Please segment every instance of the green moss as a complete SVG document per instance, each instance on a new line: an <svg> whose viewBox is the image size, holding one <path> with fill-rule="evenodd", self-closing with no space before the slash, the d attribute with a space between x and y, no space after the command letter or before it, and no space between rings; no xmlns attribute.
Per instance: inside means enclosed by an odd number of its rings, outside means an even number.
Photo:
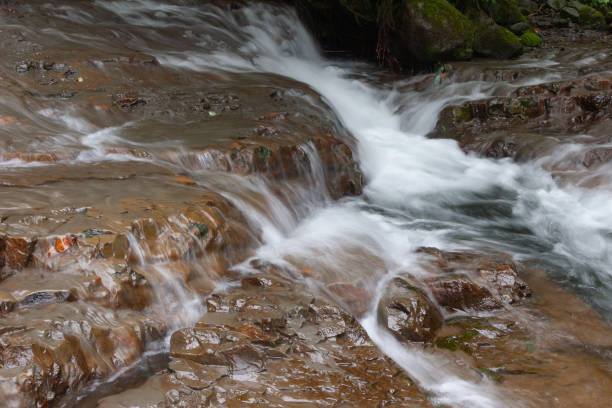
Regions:
<svg viewBox="0 0 612 408"><path fill-rule="evenodd" d="M438 25L450 24L450 28L455 32L461 36L468 37L473 33L474 29L471 22L458 10L451 4L444 0L419 0L416 2L425 6L421 8L423 13L428 19L430 23Z"/></svg>
<svg viewBox="0 0 612 408"><path fill-rule="evenodd" d="M526 32L521 35L520 39L523 45L530 47L537 47L541 45L542 43L542 38L535 33L533 32Z"/></svg>
<svg viewBox="0 0 612 408"><path fill-rule="evenodd" d="M500 27L500 30L497 31L500 33L500 38L506 43L516 43L516 39L517 37L512 32L507 29Z"/></svg>
<svg viewBox="0 0 612 408"><path fill-rule="evenodd" d="M271 156L272 152L267 148L263 146L258 146L255 150L256 153L260 161L264 162Z"/></svg>
<svg viewBox="0 0 612 408"><path fill-rule="evenodd" d="M527 20L525 16L521 12L517 4L516 0L496 0L494 1L483 1L481 3L485 10L493 19L496 23L506 27L520 22L526 22Z"/></svg>
<svg viewBox="0 0 612 408"><path fill-rule="evenodd" d="M502 376L498 373L488 368L482 366L477 368L488 377L492 379L497 382L499 382L502 380Z"/></svg>
<svg viewBox="0 0 612 408"><path fill-rule="evenodd" d="M404 4L405 12L403 23L407 28L404 39L408 41L413 55L419 59L432 62L447 58L456 59L468 59L473 55L472 47L474 32L474 27L471 21L452 5L444 0L406 0Z"/></svg>
<svg viewBox="0 0 612 408"><path fill-rule="evenodd" d="M196 222L196 223L190 225L188 229L193 232L200 237L204 237L209 233L209 229L205 224L200 222Z"/></svg>
<svg viewBox="0 0 612 408"><path fill-rule="evenodd" d="M478 330L471 328L464 330L464 331L462 335L462 340L467 341L468 341L474 338L479 335L479 334Z"/></svg>
<svg viewBox="0 0 612 408"><path fill-rule="evenodd" d="M457 342L457 338L454 336L447 336L449 337L444 337L437 340L436 344L438 348L447 349L452 351L456 351L458 349Z"/></svg>
<svg viewBox="0 0 612 408"><path fill-rule="evenodd" d="M461 107L457 107L453 108L453 112L455 119L456 123L466 122L470 121L472 118L471 108L464 106L459 106Z"/></svg>
<svg viewBox="0 0 612 408"><path fill-rule="evenodd" d="M510 58L519 55L522 51L522 44L520 39L514 34L506 28L499 26L483 26L477 34L474 46L474 51L481 55L498 58Z"/></svg>
<svg viewBox="0 0 612 408"><path fill-rule="evenodd" d="M578 10L579 14L579 24L587 26L594 28L605 28L606 22L604 15L600 12L589 6L583 6Z"/></svg>

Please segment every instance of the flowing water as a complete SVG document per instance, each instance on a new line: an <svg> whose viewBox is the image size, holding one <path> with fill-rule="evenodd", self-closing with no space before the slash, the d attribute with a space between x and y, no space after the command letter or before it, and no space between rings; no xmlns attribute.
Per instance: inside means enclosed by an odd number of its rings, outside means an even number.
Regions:
<svg viewBox="0 0 612 408"><path fill-rule="evenodd" d="M491 160L463 152L455 141L425 137L435 126L440 112L446 106L493 95L506 95L519 86L574 78L577 70L558 55L532 60L526 57L505 64L504 69L520 69L527 73L517 82L458 81L416 92L413 86L425 77L393 78L367 64L330 60L323 56L293 10L258 3L235 9L223 5L140 1L95 1L88 6L45 4L50 21L40 33L58 45L77 49L134 50L154 56L162 66L185 75L203 75L257 86L255 80L282 81L281 76L303 83L318 93L351 135L366 185L362 195L333 202L326 191L321 168L311 167L306 186L287 185L280 197L274 184L256 177L222 175L179 163L119 153L114 148L187 151L200 142L187 124L111 120L109 126L101 126L77 106L63 108L54 103L27 103L15 95L1 95L1 109L28 117L35 127L13 144L0 142L0 153L29 150L63 152L72 166L127 162L142 165L152 162L163 167L179 168L200 184L214 188L241 210L253 230L261 231L259 246L252 258L232 268L247 275L254 260L273 263L297 272L306 267L322 271L324 284L337 281L362 282L375 298L361 322L375 343L425 389L433 393L439 403L460 407L520 406L527 404L490 382L468 376L444 357L400 344L375 321L377 301L391 277L403 271L426 276L416 259L415 249L426 246L450 250L500 250L540 268L583 297L606 318L612 318L612 187L609 171L601 170L597 188L581 187L581 174L572 182L558 182L547 168L563 160L566 151L581 148L576 143L538 160L519 164L509 159ZM182 317L170 326L178 327L193 324L202 312L202 305L188 288L175 284L161 265L154 275L167 282L157 304ZM2 163L2 171L15 172L52 164L28 163L16 158ZM595 48L569 57L592 65L608 57ZM19 207L20 203L4 201L5 210ZM147 254L140 254L139 265L147 266ZM309 153L314 164L318 160L314 151ZM318 105L308 95L299 97Z"/></svg>

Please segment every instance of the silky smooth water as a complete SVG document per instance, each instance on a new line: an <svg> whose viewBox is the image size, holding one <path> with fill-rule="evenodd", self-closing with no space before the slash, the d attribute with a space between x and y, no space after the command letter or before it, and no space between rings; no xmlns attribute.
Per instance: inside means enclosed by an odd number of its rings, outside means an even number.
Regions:
<svg viewBox="0 0 612 408"><path fill-rule="evenodd" d="M453 140L427 139L445 105L511 92L516 86L572 77L554 61L522 59L508 64L541 69L520 83L496 83L476 81L444 84L422 92L404 89L420 77L381 83L374 68L363 64L333 61L323 57L311 36L291 9L260 4L235 9L179 2L171 4L148 0L131 1L96 1L93 6L109 14L103 26L125 40L125 46L154 55L162 65L178 70L233 75L264 73L285 76L304 83L316 90L355 138L357 158L367 182L363 196L332 202L324 191L321 169L313 169L312 188L302 191L302 209L290 208L268 191L269 185L261 180L235 178L235 190L225 187L223 194L245 213L250 223L262 232L262 244L254 257L296 271L307 266L324 272L321 284L339 281L362 281L373 293L372 309L361 321L375 343L425 389L433 392L438 403L461 407L522 406L519 396L506 396L486 380L468 375L451 361L399 343L376 323L375 307L387 281L398 272L408 271L417 277L427 274L417 264L414 252L419 246L434 246L442 249L499 250L510 253L517 260L532 262L580 294L608 318L612 316L612 194L609 173L600 174L599 188L582 188L579 182L559 184L549 172L550 164L563 160L566 150L531 163L518 164L508 159L492 160L464 153ZM94 130L86 122L70 114L47 109L38 111L39 120L48 120L67 131L58 133L54 143L83 146L77 160L135 160L102 152L100 146L147 145L147 141L129 141L124 134L130 124ZM56 15L83 26L100 23L91 13L64 5ZM244 199L245 191L252 191L266 198L263 207ZM77 42L83 41L83 34L61 33L62 38ZM166 28L183 33L179 40L163 35ZM597 63L598 54L582 58L583 63ZM234 268L249 274L249 260ZM105 40L94 36L88 40L103 45ZM196 316L202 306L193 301ZM581 145L568 145L566 149L580 149Z"/></svg>

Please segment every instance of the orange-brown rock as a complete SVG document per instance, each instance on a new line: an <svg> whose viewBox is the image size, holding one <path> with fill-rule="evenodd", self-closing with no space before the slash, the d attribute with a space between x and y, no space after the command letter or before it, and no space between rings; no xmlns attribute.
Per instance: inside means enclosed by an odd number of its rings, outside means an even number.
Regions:
<svg viewBox="0 0 612 408"><path fill-rule="evenodd" d="M612 78L607 72L572 81L553 82L540 85L519 87L508 97L497 97L467 102L459 106L449 106L442 111L436 127L428 136L438 138L450 138L458 140L461 147L467 151L474 151L488 157L498 158L511 157L520 160L538 158L550 153L559 147L559 142L578 140L591 144L606 143L608 139L607 129L612 125ZM587 168L596 161L607 160L606 155L597 155L590 158L576 158L576 166L584 161ZM593 137L588 140L580 139L580 135L587 133Z"/></svg>
<svg viewBox="0 0 612 408"><path fill-rule="evenodd" d="M443 320L439 310L431 301L423 290L403 279L398 277L393 279L389 284L384 295L380 300L378 306L378 318L382 325L386 327L401 341L408 341L423 342L433 339L438 329L442 326Z"/></svg>
<svg viewBox="0 0 612 408"><path fill-rule="evenodd" d="M285 407L292 401L315 406L396 406L431 407L431 405L404 373L375 347L359 323L340 307L326 300L309 294L306 289L269 275L256 275L243 280L241 287L218 293L208 298L208 312L193 328L181 329L173 334L171 344L172 359L167 370L161 371L142 386L102 400L100 406L105 408L122 404L138 407L160 404L192 406L223 404L229 406L240 406L252 400L269 407ZM271 325L270 315L277 322Z"/></svg>

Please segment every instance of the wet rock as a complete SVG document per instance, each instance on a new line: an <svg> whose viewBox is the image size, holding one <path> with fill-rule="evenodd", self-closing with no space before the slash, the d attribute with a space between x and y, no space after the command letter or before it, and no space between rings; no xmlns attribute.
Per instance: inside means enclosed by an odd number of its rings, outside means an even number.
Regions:
<svg viewBox="0 0 612 408"><path fill-rule="evenodd" d="M582 25L585 26L598 29L604 29L606 21L603 14L595 9L589 6L576 1L570 1L564 6L560 8L560 11L562 16Z"/></svg>
<svg viewBox="0 0 612 408"><path fill-rule="evenodd" d="M578 10L575 7L563 6L560 11L562 16L572 21L577 22L578 22L580 18L580 14Z"/></svg>
<svg viewBox="0 0 612 408"><path fill-rule="evenodd" d="M177 359L173 359L169 364L169 369L177 380L194 390L201 390L212 385L221 378L229 374L227 367L222 366L202 365L191 360Z"/></svg>
<svg viewBox="0 0 612 408"><path fill-rule="evenodd" d="M421 289L400 278L394 278L389 285L385 294L378 303L378 320L386 327L401 341L412 341L421 342L431 340L442 325L442 316L436 307Z"/></svg>
<svg viewBox="0 0 612 408"><path fill-rule="evenodd" d="M440 306L458 310L490 310L500 308L501 304L496 300L489 290L485 287L480 286L465 277L455 276L450 275L439 278L428 280L427 284L433 296Z"/></svg>
<svg viewBox="0 0 612 408"><path fill-rule="evenodd" d="M606 133L601 130L606 127L610 121L612 104L612 91L610 79L607 74L598 74L578 81L553 82L535 86L519 87L510 97L499 97L465 103L464 105L445 108L441 113L435 129L429 136L456 138L464 149L476 151L485 156L498 158L511 157L520 160L536 158L551 151L560 141L567 140L586 132L594 137L590 140L582 143L600 143L606 140ZM556 140L547 136L555 134ZM579 159L576 163L582 163L583 159Z"/></svg>
<svg viewBox="0 0 612 408"><path fill-rule="evenodd" d="M362 316L369 310L371 301L371 296L367 290L361 285L357 285L350 283L338 282L327 285L327 288L345 304L347 309L354 315L358 317Z"/></svg>
<svg viewBox="0 0 612 408"><path fill-rule="evenodd" d="M609 329L597 313L581 305L582 301L549 281L544 272L532 270L525 275L537 299L506 311L500 310L486 317L460 316L447 319L445 328L435 342L438 349L476 368L482 376L510 389L518 387L536 395L539 400L554 405L553 391L557 400L572 405L590 405L595 395L605 400L609 399L610 391L600 385L609 383L608 375L599 368L606 358L606 353L587 351L594 349L589 344L610 344ZM581 393L585 386L581 381L595 382L589 389L593 394L586 396ZM578 378L581 385L573 384ZM606 406L594 402L595 406Z"/></svg>
<svg viewBox="0 0 612 408"><path fill-rule="evenodd" d="M126 268L117 272L116 272L114 277L119 284L119 288L116 292L117 306L120 307L127 307L131 309L140 311L151 305L154 300L153 290L150 284L144 276L131 268Z"/></svg>
<svg viewBox="0 0 612 408"><path fill-rule="evenodd" d="M8 268L18 270L27 266L31 259L32 253L36 244L36 240L30 240L26 238L6 236L0 236L0 271L5 268ZM2 276L0 273L0 279Z"/></svg>
<svg viewBox="0 0 612 408"><path fill-rule="evenodd" d="M433 248L418 248L417 253L423 254L424 266L439 276L427 280L432 293L441 305L460 309L471 308L483 310L490 310L499 308L504 304L510 304L532 295L528 286L519 276L517 267L509 256L501 253L482 254L467 252L448 252ZM462 276L457 276L458 271L465 274Z"/></svg>
<svg viewBox="0 0 612 408"><path fill-rule="evenodd" d="M479 270L480 275L485 278L490 285L497 291L497 294L503 302L509 304L514 303L526 297L531 297L531 291L524 281L518 277L518 274L514 265L502 265L495 268L484 268Z"/></svg>
<svg viewBox="0 0 612 408"><path fill-rule="evenodd" d="M11 312L15 307L17 303L17 300L9 293L2 291L0 291L0 314L5 314Z"/></svg>
<svg viewBox="0 0 612 408"><path fill-rule="evenodd" d="M21 74L25 73L36 68L36 65L31 61L27 61L19 63L15 66L16 73L17 72Z"/></svg>
<svg viewBox="0 0 612 408"><path fill-rule="evenodd" d="M508 29L516 35L519 36L530 29L531 28L529 24L525 22L517 22L519 23L512 24Z"/></svg>
<svg viewBox="0 0 612 408"><path fill-rule="evenodd" d="M126 109L135 107L139 105L143 105L147 103L145 99L137 97L125 96L119 96L114 102L116 105L122 108Z"/></svg>
<svg viewBox="0 0 612 408"><path fill-rule="evenodd" d="M511 58L520 55L522 52L522 47L520 39L509 30L499 25L492 25L478 32L477 33L474 42L474 52L482 56L493 57L503 59Z"/></svg>
<svg viewBox="0 0 612 408"><path fill-rule="evenodd" d="M502 26L509 26L520 23L524 23L526 19L521 12L517 3L515 0L498 0L494 1L487 1L482 3L481 7L483 7L487 14L491 16L496 23Z"/></svg>
<svg viewBox="0 0 612 408"><path fill-rule="evenodd" d="M36 306L45 303L53 303L58 302L73 301L77 299L74 292L67 290L59 290L35 290L29 293L22 294L22 298L19 302L21 306Z"/></svg>
<svg viewBox="0 0 612 408"><path fill-rule="evenodd" d="M228 326L212 325L200 322L194 329L183 329L176 332L172 335L170 352L172 357L190 360L201 364L217 366L226 366L233 371L248 370L247 366L253 369L261 368L263 363L261 354L248 340L245 336L238 332L234 331Z"/></svg>
<svg viewBox="0 0 612 408"><path fill-rule="evenodd" d="M143 407L149 404L169 404L173 406L190 406L226 404L240 406L253 401L268 406L286 406L288 401L300 400L300 404L331 407L346 404L354 406L368 406L372 405L432 407L406 376L374 346L356 320L339 306L309 294L307 289L283 282L267 274L247 277L241 287L234 287L209 298L209 310L193 328L179 330L173 334L171 342L172 360L167 371L160 372L141 387L103 399L101 406L114 406L128 403L135 407ZM247 305L251 299L274 299L275 308L286 318L286 325L261 326L251 313L255 310ZM133 397L153 386L158 392L155 400ZM213 322L224 321L225 325Z"/></svg>
<svg viewBox="0 0 612 408"><path fill-rule="evenodd" d="M137 187L138 197L121 197L122 189L113 189L112 199L119 196L119 202L105 207L103 200L85 210L77 208L54 208L43 216L5 219L2 226L10 230L21 225L41 229L66 225L65 229L58 231L59 237L74 237L69 231L89 231L78 236L78 244L71 245L61 252L56 249L57 234L38 239L26 263L32 239L13 240L13 235L2 235L2 260L21 267L17 272L7 265L3 269L3 278L8 270L13 274L0 281L2 324L0 328L3 341L10 343L5 354L0 355L0 365L16 372L3 378L1 388L10 387L16 406L32 406L56 403L68 390L76 395L84 387L95 381L104 379L140 358L149 342L162 336L167 329L165 322L176 317L168 317L171 311L163 308L162 303L175 285L184 285L195 292L210 293L213 283L229 266L244 258L254 240L241 213L221 196L201 190L191 193L181 190L181 200L148 200L145 195L161 182L157 180L147 188ZM268 309L263 311L269 314L251 318L259 324L273 326L277 321ZM258 338L263 344L270 339L255 330L245 331L244 338ZM42 369L37 359L42 355L35 350L52 350ZM269 306L258 299L246 305L251 309ZM230 350L228 356L242 356L242 350ZM57 350L47 344L57 341ZM172 174L166 178L172 186ZM71 354L78 363L70 363ZM206 225L207 234L200 233ZM63 188L55 183L54 190Z"/></svg>
<svg viewBox="0 0 612 408"><path fill-rule="evenodd" d="M554 10L559 11L568 4L566 0L547 0L546 3L548 6Z"/></svg>
<svg viewBox="0 0 612 408"><path fill-rule="evenodd" d="M584 26L597 29L605 29L606 25L606 20L603 14L597 10L589 6L584 5L578 9L579 13L579 23Z"/></svg>
<svg viewBox="0 0 612 408"><path fill-rule="evenodd" d="M104 378L112 372L135 362L140 356L146 343L160 337L160 332L153 327L161 327L159 323L125 312L116 314L95 306L75 303L60 303L16 310L3 318L0 327L2 335L2 358L0 366L0 384L7 406L47 406L54 400L68 391L74 392L94 379ZM13 376L4 376L11 371Z"/></svg>

